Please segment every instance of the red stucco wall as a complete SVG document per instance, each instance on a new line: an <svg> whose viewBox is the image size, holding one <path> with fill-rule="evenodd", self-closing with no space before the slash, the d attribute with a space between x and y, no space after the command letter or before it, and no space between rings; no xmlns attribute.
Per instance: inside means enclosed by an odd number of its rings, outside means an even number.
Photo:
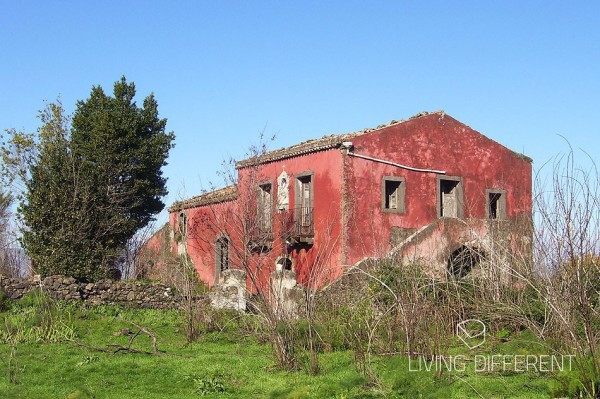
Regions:
<svg viewBox="0 0 600 399"><path fill-rule="evenodd" d="M295 175L313 171L315 236L313 245L298 246L289 250L299 282L305 284L311 282L320 285L339 276L345 267L369 256L384 256L390 249L390 231L392 227L420 228L437 219L436 195L436 174L416 172L347 155L338 149L331 149L260 165L257 181L271 181L274 208L277 202L277 178L284 169L290 177L289 208L294 209ZM507 217L513 219L531 214L531 164L525 159L443 113L434 113L366 133L352 138L355 153L383 159L413 167L444 170L448 176L458 176L463 178L465 218L483 219L485 215L486 189L506 189ZM186 210L189 223L188 251L202 281L211 286L215 281L215 255L214 244L219 234L225 232L230 237L232 246L241 244L235 223L245 208L243 201L249 201L253 196L244 185L244 181L249 181L252 168L239 169L239 200ZM381 208L382 176L404 177L406 186L405 214L384 213ZM289 251L276 232L272 248L268 253L256 254L252 263L264 270L259 280L266 282L275 267L275 259ZM233 269L242 267L233 249L231 259ZM178 211L170 214L170 224L176 227ZM221 225L220 231L214 230L214 225ZM276 214L274 228L278 226Z"/></svg>
<svg viewBox="0 0 600 399"><path fill-rule="evenodd" d="M289 210L293 213L295 192L295 175L308 172L313 172L315 233L313 245L294 246L289 252L278 233L279 219L286 216L277 212L274 216L274 241L270 251L255 254L248 266L255 270L260 268L259 282L264 283L268 280L270 273L275 270L275 262L280 255L288 254L292 260L298 282L322 285L325 280L337 277L341 272L340 244L341 240L341 184L342 156L338 150L329 150L270 163L261 166L258 174L251 168L239 170L238 186L239 192L238 200L184 210L188 218L188 230L187 251L195 266L201 280L211 287L215 281L215 255L214 244L220 234L226 234L231 240L230 256L232 268L242 268L242 254L248 251L241 246L239 219L247 209L243 202L254 200L255 191L249 192L247 181L260 182L271 182L274 209L277 203L277 178L284 169L290 178L289 193ZM170 222L173 227L177 226L178 211L170 214Z"/></svg>
<svg viewBox="0 0 600 399"><path fill-rule="evenodd" d="M506 189L507 218L512 218L531 213L531 164L525 159L449 116L442 113L435 113L362 135L353 139L354 152L414 167L445 171L447 176L462 176L464 191L464 218L485 218L486 189ZM389 251L390 231L392 226L418 228L429 224L437 218L436 174L411 171L355 157L346 157L344 165L347 184L346 196L349 203L349 219L345 233L347 237L345 251L347 264L352 264L371 253L376 254ZM406 186L405 215L381 212L381 188L383 176L393 176L404 177Z"/></svg>

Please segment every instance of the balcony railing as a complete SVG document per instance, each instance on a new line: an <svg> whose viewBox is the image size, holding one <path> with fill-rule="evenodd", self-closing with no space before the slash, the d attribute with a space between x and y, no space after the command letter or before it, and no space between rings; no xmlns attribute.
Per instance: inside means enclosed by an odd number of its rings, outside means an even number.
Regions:
<svg viewBox="0 0 600 399"><path fill-rule="evenodd" d="M263 250L270 248L273 243L274 237L274 231L283 241L287 241L290 244L297 244L301 243L312 244L314 236L314 213L312 207L301 207L276 213L273 220L262 218L261 215L255 221L254 226L250 232L249 245L254 248Z"/></svg>
<svg viewBox="0 0 600 399"><path fill-rule="evenodd" d="M286 221L284 223L284 228L282 232L286 240L289 240L293 243L312 243L314 235L314 213L312 207L300 207L287 211Z"/></svg>

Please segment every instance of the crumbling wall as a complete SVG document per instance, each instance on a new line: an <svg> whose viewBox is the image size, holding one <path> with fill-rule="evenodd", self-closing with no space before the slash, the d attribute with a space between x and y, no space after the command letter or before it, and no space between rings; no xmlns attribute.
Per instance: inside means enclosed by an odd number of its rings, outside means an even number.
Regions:
<svg viewBox="0 0 600 399"><path fill-rule="evenodd" d="M275 311L293 318L299 315L303 299L303 290L301 285L297 284L296 274L290 270L279 270L271 273L271 290L273 303Z"/></svg>
<svg viewBox="0 0 600 399"><path fill-rule="evenodd" d="M508 220L500 220L441 218L420 229L393 248L389 255L401 260L406 263L415 262L420 262L428 266L428 271L440 279L448 275L449 260L455 251L465 248L474 251L481 257L478 263L490 270L508 270L516 259L522 264L527 264L527 260L531 253L531 220L525 217Z"/></svg>
<svg viewBox="0 0 600 399"><path fill-rule="evenodd" d="M223 271L219 282L213 286L213 288L210 293L211 306L217 309L228 309L240 311L245 311L247 303L246 298L246 273L244 270L236 269L229 269Z"/></svg>

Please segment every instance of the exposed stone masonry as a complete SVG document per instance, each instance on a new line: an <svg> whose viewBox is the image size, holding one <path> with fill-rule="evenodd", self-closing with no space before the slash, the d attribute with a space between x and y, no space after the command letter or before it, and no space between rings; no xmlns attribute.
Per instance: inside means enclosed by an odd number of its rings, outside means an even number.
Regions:
<svg viewBox="0 0 600 399"><path fill-rule="evenodd" d="M171 287L160 283L154 283L135 281L115 281L106 279L91 283L78 283L73 278L59 275L51 276L41 279L32 278L22 279L10 278L0 275L0 288L10 299L17 299L21 298L30 291L36 288L42 288L54 299L70 301L82 301L93 304L121 304L132 307L160 309L176 308L179 302L179 298Z"/></svg>

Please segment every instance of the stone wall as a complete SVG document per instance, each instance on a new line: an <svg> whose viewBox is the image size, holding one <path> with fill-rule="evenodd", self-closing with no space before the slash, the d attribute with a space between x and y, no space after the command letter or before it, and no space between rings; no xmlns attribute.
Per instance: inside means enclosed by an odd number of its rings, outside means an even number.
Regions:
<svg viewBox="0 0 600 399"><path fill-rule="evenodd" d="M43 288L53 299L72 301L82 301L93 304L121 304L132 307L160 309L174 308L178 307L179 299L173 289L166 285L159 283L152 283L136 281L123 281L103 280L93 283L77 283L73 278L59 275L47 277L43 279L30 278L24 279L8 278L0 275L0 288L10 299L18 299L22 297L28 292L36 288Z"/></svg>

